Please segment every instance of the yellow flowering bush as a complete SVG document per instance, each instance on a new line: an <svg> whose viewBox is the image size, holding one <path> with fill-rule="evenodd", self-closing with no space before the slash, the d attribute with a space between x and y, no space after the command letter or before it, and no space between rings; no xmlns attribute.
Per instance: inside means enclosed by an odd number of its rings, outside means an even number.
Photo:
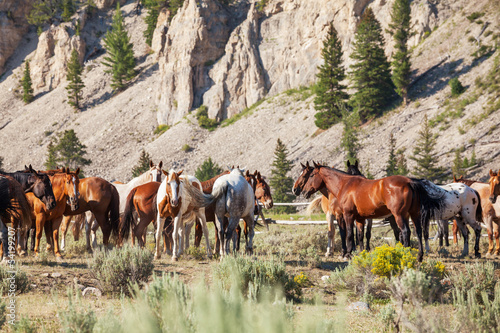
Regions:
<svg viewBox="0 0 500 333"><path fill-rule="evenodd" d="M389 277L400 274L404 268L413 268L417 262L417 250L403 247L399 242L395 247L390 246L386 244L376 248L373 252L370 253L366 251L361 252L358 256L354 257L353 264L361 268L369 268L373 274L382 277Z"/></svg>
<svg viewBox="0 0 500 333"><path fill-rule="evenodd" d="M300 287L307 287L311 285L311 283L307 275L302 272L301 271L298 275L294 276L294 282Z"/></svg>

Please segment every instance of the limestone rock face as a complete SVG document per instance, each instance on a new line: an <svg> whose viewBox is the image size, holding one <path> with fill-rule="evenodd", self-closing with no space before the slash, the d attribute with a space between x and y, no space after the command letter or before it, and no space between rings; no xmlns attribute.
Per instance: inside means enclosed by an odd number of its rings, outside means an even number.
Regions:
<svg viewBox="0 0 500 333"><path fill-rule="evenodd" d="M70 36L66 28L72 23L67 23L57 26L53 26L39 36L39 42L33 58L30 63L33 86L36 93L43 91L49 91L57 87L60 83L64 81L67 73L66 68L71 56L72 49L76 49L79 53L81 64L85 53L85 41L78 36Z"/></svg>
<svg viewBox="0 0 500 333"><path fill-rule="evenodd" d="M112 7L113 5L116 6L116 4L117 0L94 0L94 2L97 8L100 9L104 9ZM125 0L118 0L120 1L120 5L123 5L125 2Z"/></svg>
<svg viewBox="0 0 500 333"><path fill-rule="evenodd" d="M193 105L200 104L202 95L210 84L207 73L207 64L214 62L223 55L225 46L229 36L228 17L226 10L215 0L201 0L198 7L197 0L186 0L183 6L173 19L166 35L163 54L159 60L159 66L161 78L158 112L158 123L163 124L172 124L182 119L191 109Z"/></svg>
<svg viewBox="0 0 500 333"><path fill-rule="evenodd" d="M163 54L165 43L166 35L168 31L169 24L170 12L167 8L162 8L159 13L157 23L152 39L151 48L155 53L158 58L162 56Z"/></svg>
<svg viewBox="0 0 500 333"><path fill-rule="evenodd" d="M23 36L28 31L28 24L25 16L28 14L32 7L34 0L4 0L0 2L0 76L4 71L4 65L7 60L14 52Z"/></svg>

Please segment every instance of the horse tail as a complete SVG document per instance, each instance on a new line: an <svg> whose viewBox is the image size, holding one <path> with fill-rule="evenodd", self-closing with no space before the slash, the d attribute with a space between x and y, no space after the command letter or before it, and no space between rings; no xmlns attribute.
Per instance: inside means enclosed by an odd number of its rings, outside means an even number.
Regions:
<svg viewBox="0 0 500 333"><path fill-rule="evenodd" d="M111 185L111 191L112 193L110 205L108 206L108 210L109 212L111 229L113 237L119 237L120 212L120 203L119 194L115 186Z"/></svg>
<svg viewBox="0 0 500 333"><path fill-rule="evenodd" d="M214 195L215 190L215 187L211 194L206 194L204 193L199 189L195 187L186 179L183 183L184 184L184 188L193 201L193 202L197 207L201 208L206 207L212 204L222 193L217 193L217 195Z"/></svg>
<svg viewBox="0 0 500 333"><path fill-rule="evenodd" d="M321 207L322 196L316 198L307 206L306 210L306 214L309 215L310 215L316 211Z"/></svg>
<svg viewBox="0 0 500 333"><path fill-rule="evenodd" d="M134 196L138 188L133 188L126 198L126 203L124 211L120 224L120 238L127 240L129 237L130 230L133 225L135 227L136 223L133 214L135 210L135 206L133 202Z"/></svg>
<svg viewBox="0 0 500 333"><path fill-rule="evenodd" d="M476 221L483 222L482 209L481 198L478 192L474 189L472 189L476 195L476 196L478 200L478 205L476 211Z"/></svg>
<svg viewBox="0 0 500 333"><path fill-rule="evenodd" d="M412 178L409 184L412 191L414 195L413 196L414 198L418 198L420 205L420 209L421 219L427 224L430 219L439 219L443 208L445 204L445 196L441 192L434 189L433 187L438 187L430 182L426 180L420 179L414 179Z"/></svg>

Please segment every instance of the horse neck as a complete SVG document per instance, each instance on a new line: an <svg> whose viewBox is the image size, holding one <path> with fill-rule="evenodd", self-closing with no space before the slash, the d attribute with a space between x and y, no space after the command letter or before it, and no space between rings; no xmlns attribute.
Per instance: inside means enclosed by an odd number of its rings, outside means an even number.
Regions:
<svg viewBox="0 0 500 333"><path fill-rule="evenodd" d="M65 197L68 195L65 192L65 185L64 183L65 179L65 174L56 174L52 176L49 176L51 182L54 195L56 202L65 201Z"/></svg>
<svg viewBox="0 0 500 333"><path fill-rule="evenodd" d="M347 175L340 172L334 169L324 167L320 167L319 173L323 180L324 186L318 190L328 198L328 192L332 193L336 198L340 190L344 181L347 177ZM325 191L325 187L326 189L328 191Z"/></svg>
<svg viewBox="0 0 500 333"><path fill-rule="evenodd" d="M126 184L133 187L132 188L149 182L151 181L150 177L149 179L150 171L147 171L139 176L134 178Z"/></svg>
<svg viewBox="0 0 500 333"><path fill-rule="evenodd" d="M207 191L211 192L213 188L213 185L217 179L224 175L229 174L228 170L206 181L201 182L202 187L202 191Z"/></svg>
<svg viewBox="0 0 500 333"><path fill-rule="evenodd" d="M31 180L31 173L13 172L15 173L1 173L8 176L10 176L20 183L24 191L25 190L26 190L35 182Z"/></svg>

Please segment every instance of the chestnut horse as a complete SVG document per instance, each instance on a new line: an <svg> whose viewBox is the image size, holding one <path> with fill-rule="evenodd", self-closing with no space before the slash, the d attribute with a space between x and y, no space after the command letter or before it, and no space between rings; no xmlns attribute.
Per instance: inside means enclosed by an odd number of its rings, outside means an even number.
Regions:
<svg viewBox="0 0 500 333"><path fill-rule="evenodd" d="M377 180L371 180L358 176L349 175L341 171L314 163L313 167L301 164L302 171L293 188L293 193L298 196L303 191L306 199L319 190L326 197L330 191L337 199L346 224L346 234L348 256L351 254L354 242L353 231L354 220L361 222L367 218L383 218L393 215L401 231L404 247L410 246L410 231L408 218L411 217L416 229L419 242L419 250L418 259L421 263L423 256L423 246L422 231L428 235L428 229L424 228L427 224L428 219L442 208L442 198L429 193L420 180L412 179L402 176L391 176Z"/></svg>
<svg viewBox="0 0 500 333"><path fill-rule="evenodd" d="M56 201L56 207L49 211L43 203L31 193L27 193L27 199L31 206L32 219L36 221L36 235L35 254L38 255L39 251L39 245L43 229L47 222L52 221L52 233L54 248L54 252L59 261L61 255L59 250L58 237L59 227L66 209L67 202L70 206L72 211L78 210L79 206L78 196L79 180L78 175L80 170L79 168L74 172L70 172L69 168L63 169L64 172L49 175ZM50 245L50 239L46 242Z"/></svg>
<svg viewBox="0 0 500 333"><path fill-rule="evenodd" d="M330 192L328 192L328 197L323 195L313 200L307 207L307 212L310 213L315 209L321 206L322 210L326 214L326 218L328 225L328 239L327 250L324 257L328 257L332 254L333 250L335 232L334 223L334 216L337 221L341 237L341 241L343 252L342 257L347 254L346 242L345 238L346 234L345 225L343 218L341 209L335 196ZM363 244L364 232L364 227L365 221L362 223L356 222L356 226L357 242L360 246L361 252L364 248ZM356 159L355 164L351 164L349 160L347 162L347 174L352 175L358 175L366 178L360 171L358 162ZM366 247L369 252L370 250L370 244L372 224L372 219L367 219L366 242Z"/></svg>
<svg viewBox="0 0 500 333"><path fill-rule="evenodd" d="M108 246L110 235L118 236L119 218L119 212L120 198L117 190L110 182L98 177L89 177L80 179L78 189L79 195L79 209L73 210L69 207L66 208L62 222L61 231L63 235L60 248L64 249L65 235L67 228L72 216L81 214L87 211L91 211L103 233L103 245ZM87 251L93 251L88 246Z"/></svg>
<svg viewBox="0 0 500 333"><path fill-rule="evenodd" d="M468 179L464 179L463 176L459 178L454 177L454 181L466 184L478 192L481 199L482 215L482 220L485 224L487 228L488 238L489 240L488 255L494 254L499 255L500 253L500 202L496 202L494 193L495 189L494 181L499 176L490 169L490 178L489 183L485 183ZM496 246L495 250L495 244L493 238L495 238ZM497 196L499 190L497 188Z"/></svg>

